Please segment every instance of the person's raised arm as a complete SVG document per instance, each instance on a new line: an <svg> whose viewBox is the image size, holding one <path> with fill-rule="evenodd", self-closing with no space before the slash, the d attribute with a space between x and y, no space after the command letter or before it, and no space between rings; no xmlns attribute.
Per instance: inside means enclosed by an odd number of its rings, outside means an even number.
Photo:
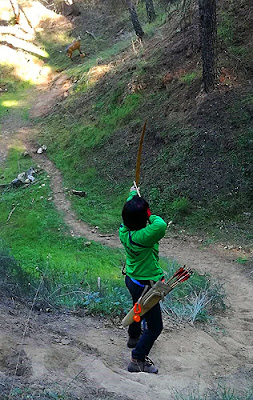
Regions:
<svg viewBox="0 0 253 400"><path fill-rule="evenodd" d="M152 246L156 243L162 238L164 237L166 231L167 225L165 221L160 217L155 215L150 215L149 218L149 224L138 232L138 243L142 244L145 246Z"/></svg>
<svg viewBox="0 0 253 400"><path fill-rule="evenodd" d="M134 196L138 195L137 188L133 185L130 189L129 195L128 196L127 201L130 201Z"/></svg>

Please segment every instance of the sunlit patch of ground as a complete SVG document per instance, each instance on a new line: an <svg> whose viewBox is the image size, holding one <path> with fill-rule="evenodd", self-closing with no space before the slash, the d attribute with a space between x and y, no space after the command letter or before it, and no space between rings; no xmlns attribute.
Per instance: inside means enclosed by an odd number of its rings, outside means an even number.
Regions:
<svg viewBox="0 0 253 400"><path fill-rule="evenodd" d="M37 33L42 31L50 26L55 30L58 25L66 24L66 19L62 16L48 9L38 1L27 0L18 2L22 8L20 15L20 23L15 25L10 24L14 22L14 14L9 0L1 0L0 17L2 24L0 27L0 65L10 67L14 76L19 79L30 83L34 85L42 85L48 83L52 78L52 72L50 67L45 65L49 55L43 47L36 45L35 38ZM24 13L21 12L23 8Z"/></svg>
<svg viewBox="0 0 253 400"><path fill-rule="evenodd" d="M48 19L54 20L58 20L62 18L63 17L57 14L53 11L48 9L44 6L38 1L26 1L22 3L24 3L24 9L27 16L27 17L31 23L33 28L39 27L39 26L43 20Z"/></svg>
<svg viewBox="0 0 253 400"><path fill-rule="evenodd" d="M87 75L87 83L89 84L93 84L97 82L99 80L107 73L112 70L113 66L110 64L107 64L103 65L99 65L92 67L89 71Z"/></svg>
<svg viewBox="0 0 253 400"><path fill-rule="evenodd" d="M16 50L5 45L0 45L0 64L12 67L13 69L13 73L16 77L21 79L21 80L29 82L33 84L39 85L47 82L51 77L51 67L45 66L43 61L36 57L28 53L25 53L21 50Z"/></svg>
<svg viewBox="0 0 253 400"><path fill-rule="evenodd" d="M13 16L12 7L11 9L10 1L5 0L1 0L0 15L0 20L7 22L10 21Z"/></svg>
<svg viewBox="0 0 253 400"><path fill-rule="evenodd" d="M16 48L17 49L23 50L30 53L46 58L48 58L48 53L44 50L42 49L30 42L8 34L4 34L0 36L3 40L5 42L12 47Z"/></svg>
<svg viewBox="0 0 253 400"><path fill-rule="evenodd" d="M39 27L42 21L47 19L54 20L59 20L63 18L62 16L57 14L53 10L48 9L44 6L38 1L28 0L23 1L19 1L19 3L22 7L24 11L27 18L31 24L32 28L36 28ZM14 17L11 5L9 0L1 0L0 20L8 22ZM20 24L25 23L24 21L26 18L21 16L22 20L21 19ZM27 20L25 24L28 24ZM24 30L26 28L23 26Z"/></svg>

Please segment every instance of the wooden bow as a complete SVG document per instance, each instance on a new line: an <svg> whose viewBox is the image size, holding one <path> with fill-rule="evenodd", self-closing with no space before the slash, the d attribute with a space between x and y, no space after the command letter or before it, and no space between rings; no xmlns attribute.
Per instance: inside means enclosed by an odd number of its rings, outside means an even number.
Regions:
<svg viewBox="0 0 253 400"><path fill-rule="evenodd" d="M145 133L146 129L146 121L145 121L140 139L139 144L138 152L137 155L136 168L134 185L136 189L139 196L140 196L140 193L138 187L140 179L140 169L141 161L142 147Z"/></svg>

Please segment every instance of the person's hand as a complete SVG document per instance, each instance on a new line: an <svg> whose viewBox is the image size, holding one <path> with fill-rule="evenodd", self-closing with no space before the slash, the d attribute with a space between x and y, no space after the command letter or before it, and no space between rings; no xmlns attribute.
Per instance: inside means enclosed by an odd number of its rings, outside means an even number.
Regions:
<svg viewBox="0 0 253 400"><path fill-rule="evenodd" d="M150 209L148 207L147 212L147 213L148 219L149 219L152 214Z"/></svg>
<svg viewBox="0 0 253 400"><path fill-rule="evenodd" d="M130 188L130 192L137 191L137 187L134 185ZM140 190L139 186L138 189L139 190Z"/></svg>

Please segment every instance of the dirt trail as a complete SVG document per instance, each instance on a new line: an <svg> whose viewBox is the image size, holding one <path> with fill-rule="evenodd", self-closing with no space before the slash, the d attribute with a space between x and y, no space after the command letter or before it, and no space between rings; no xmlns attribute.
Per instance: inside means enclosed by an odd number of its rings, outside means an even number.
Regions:
<svg viewBox="0 0 253 400"><path fill-rule="evenodd" d="M119 398L140 400L145 399L169 400L176 389L186 393L194 388L201 392L220 383L236 388L246 388L253 379L253 284L249 276L232 260L239 255L231 253L229 257L224 251L215 247L203 248L198 241L193 242L174 238L165 238L161 244L161 254L186 264L200 272L207 272L224 283L227 295L228 309L223 315L217 317L214 324L205 327L186 324L178 326L167 320L164 331L152 350L151 356L159 367L159 376L148 376L144 374L129 374L126 369L130 353L126 346L127 332L107 321L64 314L47 314L33 313L28 332L21 347L22 336L29 311L16 304L0 304L0 382L5 387L8 379L14 386L20 382L37 386L58 385L65 390L70 389L72 393L83 398L98 398L98 390L105 390L100 393L100 399ZM9 118L8 129L4 127L6 148L14 136L25 142L34 160L50 175L55 204L70 229L72 235L85 237L113 247L120 245L117 235L113 236L100 236L98 232L77 219L63 188L61 174L45 154L39 155L34 152L34 146L29 140L35 136L32 126L12 125ZM18 369L15 374L18 354L20 354L20 361ZM47 104L46 92L44 92L42 104ZM43 108L40 113L49 112ZM59 86L65 85L64 79ZM54 98L58 96L56 89ZM37 102L36 115L39 107ZM114 393L116 397L110 397Z"/></svg>
<svg viewBox="0 0 253 400"><path fill-rule="evenodd" d="M0 320L0 370L2 374L7 374L16 381L20 379L34 385L41 382L60 385L64 388L68 387L75 395L80 395L89 382L91 387L135 399L152 399L167 400L173 393L175 389L186 392L194 388L203 391L219 383L238 388L246 388L253 377L253 302L252 283L241 273L237 271L233 263L209 252L200 250L188 244L167 243L167 238L162 245L162 253L182 261L188 260L189 265L201 271L209 271L215 276L223 276L230 306L224 315L217 317L215 324L205 328L198 326L194 327L188 324L177 326L165 320L165 329L153 349L151 356L159 367L159 376L148 376L144 374L131 374L126 371L130 351L126 348L127 332L105 320L62 314L42 314L34 313L23 347L22 362L18 377L13 377L15 363L20 346L28 311L17 306L1 305Z"/></svg>

